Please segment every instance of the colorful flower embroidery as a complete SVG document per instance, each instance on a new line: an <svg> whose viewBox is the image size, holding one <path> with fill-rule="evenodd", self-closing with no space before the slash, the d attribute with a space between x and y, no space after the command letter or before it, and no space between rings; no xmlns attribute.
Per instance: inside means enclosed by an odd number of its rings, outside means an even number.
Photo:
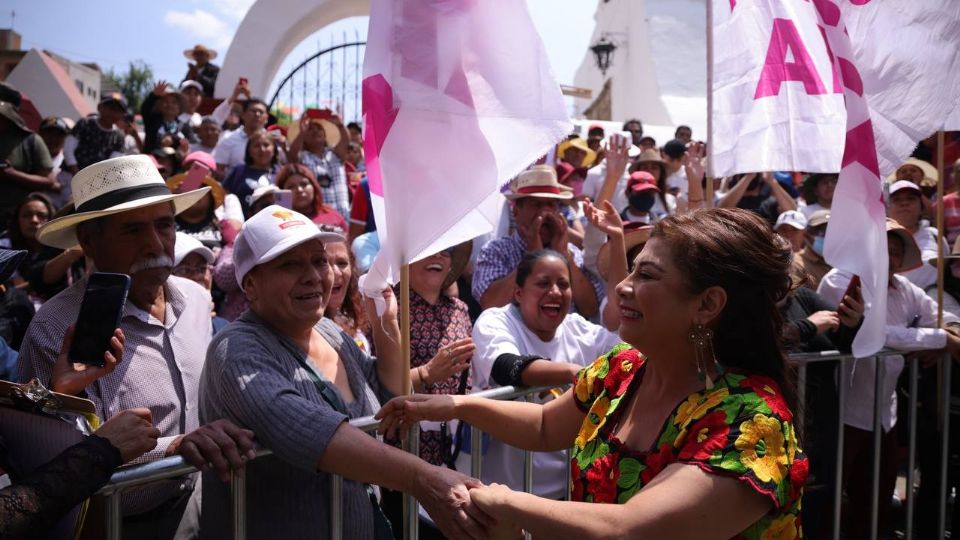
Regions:
<svg viewBox="0 0 960 540"><path fill-rule="evenodd" d="M685 460L691 459L705 461L711 458L715 452L722 451L726 444L730 428L726 421L726 413L721 410L715 410L690 427L689 432L678 455L678 459Z"/></svg>
<svg viewBox="0 0 960 540"><path fill-rule="evenodd" d="M761 481L779 483L786 473L787 458L780 421L762 414L756 414L752 420L743 421L740 426L740 434L735 443L735 448L741 453L740 460L744 465L752 470Z"/></svg>
<svg viewBox="0 0 960 540"><path fill-rule="evenodd" d="M765 376L750 376L740 381L739 385L743 387L747 387L753 390L756 394L760 396L769 407L772 413L789 422L792 421L792 413L786 403L779 391L775 390L776 384L773 380Z"/></svg>
<svg viewBox="0 0 960 540"><path fill-rule="evenodd" d="M751 540L791 540L800 537L800 501L809 466L807 459L798 445L790 411L776 383L768 377L746 375L729 369L713 390L694 393L680 403L666 422L653 451L635 452L613 437L613 431L625 409L633 379L642 376L645 359L636 351L625 346L619 346L579 373L576 386L577 404L586 414L576 441L571 467L573 500L624 504L670 464L678 462L698 465L704 470L744 480L749 487L775 501L774 511L763 516L738 536Z"/></svg>

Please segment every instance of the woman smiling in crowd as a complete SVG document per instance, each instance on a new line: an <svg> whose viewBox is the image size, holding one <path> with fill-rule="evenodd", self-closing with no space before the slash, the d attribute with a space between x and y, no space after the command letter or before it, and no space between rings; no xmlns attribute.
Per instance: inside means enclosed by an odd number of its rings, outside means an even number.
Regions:
<svg viewBox="0 0 960 540"><path fill-rule="evenodd" d="M571 472L573 502L551 501L496 485L470 490L473 502L502 524L520 524L535 536L593 538L618 537L651 538L795 538L800 536L800 499L808 462L799 448L792 413L793 394L779 340L781 321L776 304L790 288L790 254L778 246L768 225L747 210L721 209L669 217L657 223L631 274L617 288L621 317L620 335L629 345L619 345L579 373L575 387L547 405L475 399L468 396L408 396L394 399L377 414L387 432L419 420L463 419L509 444L535 451L556 451L574 444Z"/></svg>

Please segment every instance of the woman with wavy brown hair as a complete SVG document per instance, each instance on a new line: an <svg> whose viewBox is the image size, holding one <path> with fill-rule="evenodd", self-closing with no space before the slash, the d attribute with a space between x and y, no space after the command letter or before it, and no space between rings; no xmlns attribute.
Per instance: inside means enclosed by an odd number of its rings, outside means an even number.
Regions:
<svg viewBox="0 0 960 540"><path fill-rule="evenodd" d="M393 399L377 415L388 432L417 421L459 418L514 446L535 451L554 451L573 446L571 502L544 499L496 485L471 490L472 501L504 528L519 524L535 536L593 538L800 538L800 501L809 463L799 447L793 420L794 392L780 340L782 321L776 304L790 290L790 253L780 247L770 227L755 214L737 209L715 209L668 217L658 222L630 274L616 287L620 310L620 336L625 342L580 371L574 388L546 405L478 399L470 396L409 396Z"/></svg>

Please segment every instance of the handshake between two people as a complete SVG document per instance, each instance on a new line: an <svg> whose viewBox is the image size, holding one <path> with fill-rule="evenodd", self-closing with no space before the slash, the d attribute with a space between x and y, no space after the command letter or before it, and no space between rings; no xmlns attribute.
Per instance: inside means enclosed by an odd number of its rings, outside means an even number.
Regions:
<svg viewBox="0 0 960 540"><path fill-rule="evenodd" d="M489 538L520 538L521 529L504 518L503 510L506 498L513 492L507 486L496 484L484 485L481 481L451 469L440 467L431 467L432 474L418 475L412 495L424 506L437 526L447 537L480 539ZM409 428L421 421L448 421L455 418L455 397L448 395L431 395L418 394L393 398L376 413L375 418L381 421L379 431L390 437L397 437L407 432Z"/></svg>

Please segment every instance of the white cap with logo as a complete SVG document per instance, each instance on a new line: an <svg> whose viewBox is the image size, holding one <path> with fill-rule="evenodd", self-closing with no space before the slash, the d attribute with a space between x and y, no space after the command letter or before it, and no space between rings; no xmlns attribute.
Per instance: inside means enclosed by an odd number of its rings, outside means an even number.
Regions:
<svg viewBox="0 0 960 540"><path fill-rule="evenodd" d="M780 226L787 225L799 230L805 230L809 221L807 219L802 212L795 210L790 210L781 213L777 219L774 230L778 230Z"/></svg>
<svg viewBox="0 0 960 540"><path fill-rule="evenodd" d="M257 265L269 262L306 241L318 239L324 242L346 241L344 237L337 233L321 231L309 218L295 211L276 205L272 205L263 209L245 222L234 244L233 258L237 282L243 288L243 277Z"/></svg>

